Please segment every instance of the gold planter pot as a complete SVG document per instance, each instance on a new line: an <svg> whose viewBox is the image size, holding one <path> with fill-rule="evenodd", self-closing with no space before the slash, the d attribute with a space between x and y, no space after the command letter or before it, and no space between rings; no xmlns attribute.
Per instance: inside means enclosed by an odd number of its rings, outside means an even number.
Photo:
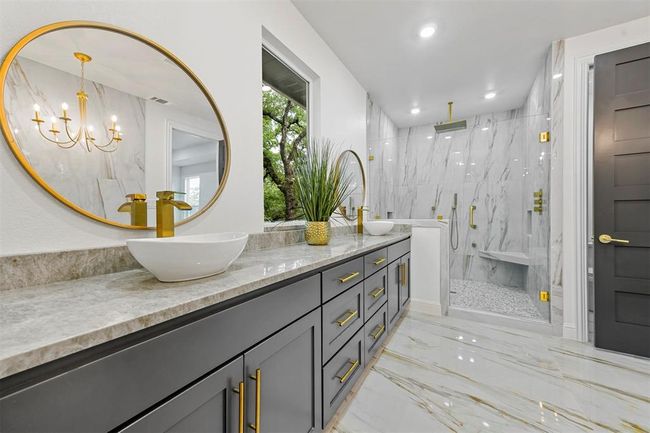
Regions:
<svg viewBox="0 0 650 433"><path fill-rule="evenodd" d="M310 245L326 245L329 243L331 235L330 229L330 225L329 221L307 221L306 224L305 237L305 241Z"/></svg>

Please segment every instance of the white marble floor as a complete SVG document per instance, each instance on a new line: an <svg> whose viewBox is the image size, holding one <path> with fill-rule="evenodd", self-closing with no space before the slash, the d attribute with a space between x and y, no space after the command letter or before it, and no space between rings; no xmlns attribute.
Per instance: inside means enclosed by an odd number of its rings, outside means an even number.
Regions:
<svg viewBox="0 0 650 433"><path fill-rule="evenodd" d="M496 313L514 317L543 320L543 317L535 306L526 290L517 288L497 285L492 283L468 280L452 279L450 282L450 304L453 306Z"/></svg>
<svg viewBox="0 0 650 433"><path fill-rule="evenodd" d="M359 389L357 394L332 430L337 433L497 432L501 433L644 432L650 432L650 360L597 350L588 344L448 317L436 317L410 312L404 320Z"/></svg>

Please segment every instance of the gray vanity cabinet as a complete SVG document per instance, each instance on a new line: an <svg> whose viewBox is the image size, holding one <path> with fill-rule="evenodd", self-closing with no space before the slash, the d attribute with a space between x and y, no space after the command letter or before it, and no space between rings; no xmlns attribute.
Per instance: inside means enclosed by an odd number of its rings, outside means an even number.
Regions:
<svg viewBox="0 0 650 433"><path fill-rule="evenodd" d="M244 354L246 384L246 432L281 433L305 433L319 430L322 421L321 404L321 316L321 312L319 308L251 349Z"/></svg>
<svg viewBox="0 0 650 433"><path fill-rule="evenodd" d="M122 433L237 433L245 426L239 421L242 415L243 401L244 394L240 392L243 388L243 356L239 357L219 369L178 395L120 431Z"/></svg>
<svg viewBox="0 0 650 433"><path fill-rule="evenodd" d="M400 272L402 273L400 277L400 289L399 296L400 304L403 308L410 299L410 282L411 278L410 273L411 266L410 265L410 253L403 256L400 260L401 269Z"/></svg>
<svg viewBox="0 0 650 433"><path fill-rule="evenodd" d="M388 297L388 312L389 324L391 327L400 316L403 309L406 305L410 298L410 253L403 256L399 259L392 262L388 265L388 281L387 285Z"/></svg>
<svg viewBox="0 0 650 433"><path fill-rule="evenodd" d="M400 289L400 268L401 264L400 260L396 260L388 265L387 274L387 291L388 295L387 304L387 308L389 324L389 329L391 329L393 325L399 317L401 309L400 296L399 297Z"/></svg>

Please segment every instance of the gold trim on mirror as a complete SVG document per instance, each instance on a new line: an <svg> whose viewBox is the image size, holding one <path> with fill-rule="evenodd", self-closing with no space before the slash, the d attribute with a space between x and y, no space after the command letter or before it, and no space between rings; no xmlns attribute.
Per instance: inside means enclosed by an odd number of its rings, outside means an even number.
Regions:
<svg viewBox="0 0 650 433"><path fill-rule="evenodd" d="M362 191L362 202L360 208L364 207L366 203L366 181L365 170L360 157L355 151L349 149L342 152L337 159L336 166L338 167L341 163L346 153L350 153L357 161L361 171L362 181L363 186ZM338 214L348 221L357 221L357 216L355 212L350 213L350 210L345 206L341 206L338 211Z"/></svg>
<svg viewBox="0 0 650 433"><path fill-rule="evenodd" d="M175 224L175 226L184 225L197 218L208 210L214 204L221 194L227 182L230 170L231 158L230 140L225 123L212 97L206 87L187 65L165 48L152 40L133 32L104 23L88 21L66 21L49 24L34 30L22 38L13 46L4 59L0 68L0 128L5 139L12 152L20 164L37 183L52 196L73 210L96 221L117 227L138 230L155 230L152 226L144 227L120 223L106 219L86 210L69 200L59 193L43 179L31 165L17 143L8 122L4 104L5 90L5 83L11 64L25 46L32 41L41 36L58 30L76 28L90 28L108 31L121 34L141 42L156 50L174 62L182 71L186 73L199 88L208 101L216 116L224 136L226 155L223 176L216 191L208 203L194 214Z"/></svg>

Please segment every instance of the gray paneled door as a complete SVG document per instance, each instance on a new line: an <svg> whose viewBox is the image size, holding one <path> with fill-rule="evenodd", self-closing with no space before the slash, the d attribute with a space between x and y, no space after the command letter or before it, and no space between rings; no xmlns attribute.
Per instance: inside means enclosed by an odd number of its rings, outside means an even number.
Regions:
<svg viewBox="0 0 650 433"><path fill-rule="evenodd" d="M595 346L602 348L649 357L650 353L650 43L597 56L595 60L594 83L594 229L597 240L595 247Z"/></svg>
<svg viewBox="0 0 650 433"><path fill-rule="evenodd" d="M248 383L246 395L247 405L246 412L247 424L246 433L306 433L320 430L322 412L321 399L321 309L319 308L245 353L244 358L246 379ZM251 318L251 326L255 326L255 318Z"/></svg>

